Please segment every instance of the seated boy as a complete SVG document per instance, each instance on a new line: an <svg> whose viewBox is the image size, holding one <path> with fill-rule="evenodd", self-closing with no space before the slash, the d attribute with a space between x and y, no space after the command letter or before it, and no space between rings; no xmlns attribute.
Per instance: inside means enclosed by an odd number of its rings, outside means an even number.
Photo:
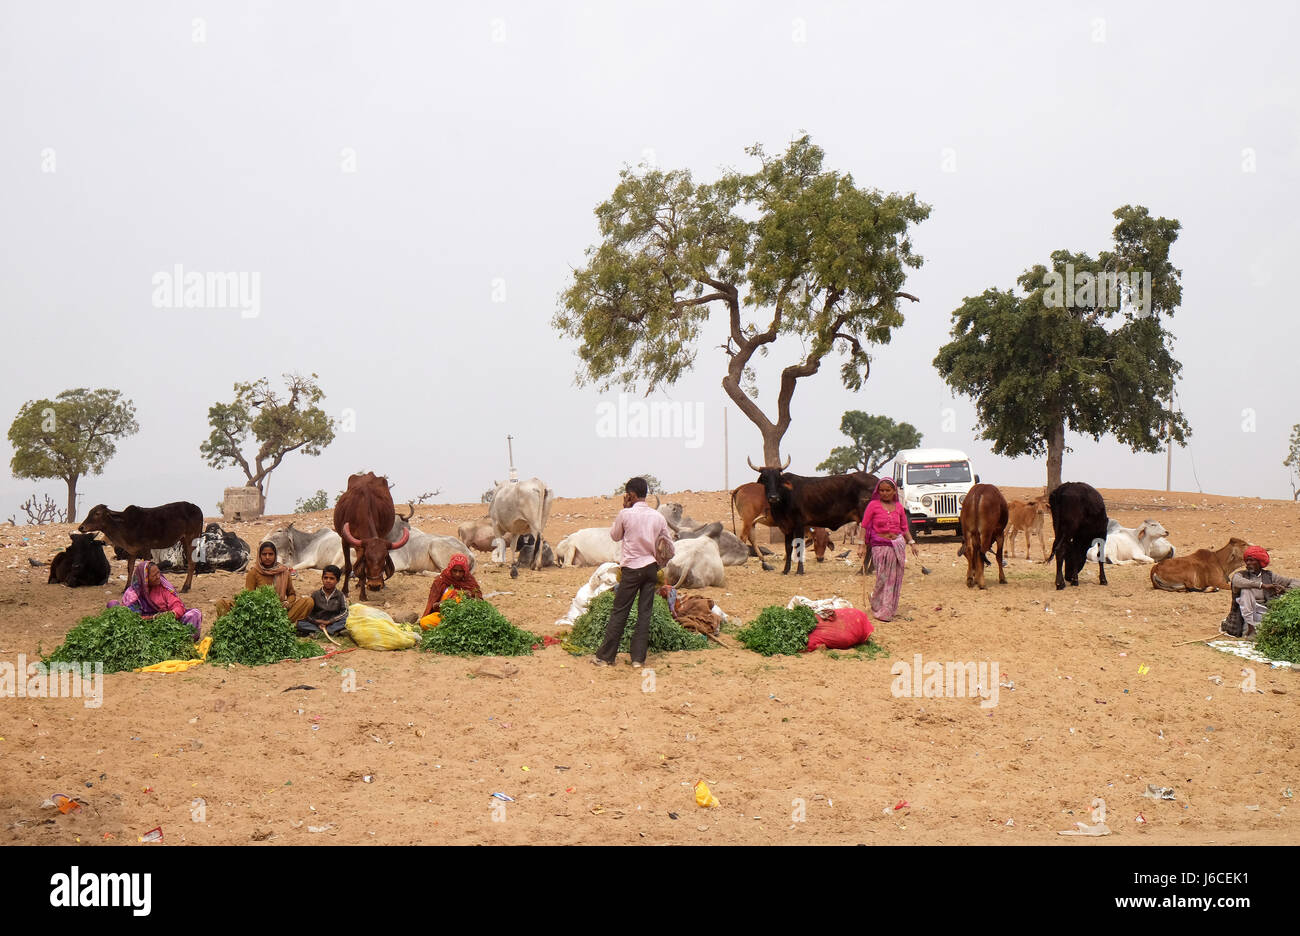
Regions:
<svg viewBox="0 0 1300 936"><path fill-rule="evenodd" d="M329 636L335 636L345 629L348 615L348 600L336 587L341 576L341 571L337 566L329 565L322 571L322 588L312 593L313 609L297 626L298 633L302 636L313 636L323 629Z"/></svg>

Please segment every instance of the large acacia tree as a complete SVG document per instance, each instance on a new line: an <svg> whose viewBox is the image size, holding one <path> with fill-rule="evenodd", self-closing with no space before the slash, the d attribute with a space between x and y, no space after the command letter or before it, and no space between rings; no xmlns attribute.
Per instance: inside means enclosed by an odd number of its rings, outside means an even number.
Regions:
<svg viewBox="0 0 1300 936"><path fill-rule="evenodd" d="M686 170L624 169L613 195L596 209L601 241L586 250L586 265L576 271L552 322L557 329L580 341L578 382L652 391L675 382L696 363L700 333L712 314L721 309L727 326L724 391L761 432L765 464L780 464L779 446L791 422L791 403L798 379L815 375L833 349L843 356L839 374L845 387L857 392L869 374L868 345L884 344L903 322L899 299L917 300L903 290L907 269L920 267L923 259L913 252L910 227L928 218L930 208L914 197L859 188L849 174L823 169L823 151L805 136L793 142L781 157L769 157L758 144L745 150L760 163L754 172L725 171L714 183L700 184ZM773 413L760 409L753 355L766 354L783 335L797 339L801 348L780 374Z"/></svg>
<svg viewBox="0 0 1300 936"><path fill-rule="evenodd" d="M1125 206L1115 211L1114 248L1096 257L1062 250L1051 254L1051 267L1037 265L1017 278L1021 293L993 288L966 300L953 314L952 341L942 347L933 364L952 389L974 399L981 434L1001 456L1046 455L1048 490L1061 484L1066 429L1098 439L1108 433L1135 451L1156 452L1171 440L1183 445L1191 432L1185 419L1168 405L1181 367L1170 351L1171 336L1161 319L1172 316L1181 301L1180 271L1171 265L1168 255L1181 227L1177 220L1151 217L1144 206ZM1149 301L1139 306L1131 292L1123 290L1115 304L1105 305L1097 293L1062 294L1048 274L1072 272L1078 283L1110 274L1151 273Z"/></svg>

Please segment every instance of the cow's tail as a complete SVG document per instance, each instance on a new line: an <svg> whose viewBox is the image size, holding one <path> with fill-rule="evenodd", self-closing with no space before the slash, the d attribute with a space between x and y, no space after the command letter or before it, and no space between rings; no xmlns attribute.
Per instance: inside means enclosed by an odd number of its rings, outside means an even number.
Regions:
<svg viewBox="0 0 1300 936"><path fill-rule="evenodd" d="M1156 566L1152 566L1150 573L1151 582L1154 589L1176 592L1184 592L1188 590L1186 584L1167 582L1159 577L1156 573Z"/></svg>
<svg viewBox="0 0 1300 936"><path fill-rule="evenodd" d="M730 498L731 512L731 516L733 531L733 535L738 535L736 530L735 521L735 503L736 491L732 490Z"/></svg>

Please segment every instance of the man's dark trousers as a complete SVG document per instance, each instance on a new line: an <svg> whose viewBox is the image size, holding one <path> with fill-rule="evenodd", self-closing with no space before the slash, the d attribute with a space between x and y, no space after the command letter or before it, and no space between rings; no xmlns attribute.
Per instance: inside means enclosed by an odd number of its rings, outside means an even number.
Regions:
<svg viewBox="0 0 1300 936"><path fill-rule="evenodd" d="M615 592L615 598L604 641L596 653L596 657L608 663L614 663L634 598L638 598L638 617L630 645L631 660L635 663L644 663L647 655L654 596L656 591L659 566L653 562L641 568L633 569L623 567L621 579Z"/></svg>

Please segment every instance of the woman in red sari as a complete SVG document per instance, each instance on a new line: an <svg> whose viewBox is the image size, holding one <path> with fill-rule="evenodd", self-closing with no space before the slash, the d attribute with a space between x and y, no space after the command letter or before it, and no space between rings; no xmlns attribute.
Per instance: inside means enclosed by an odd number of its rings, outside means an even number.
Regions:
<svg viewBox="0 0 1300 936"><path fill-rule="evenodd" d="M906 558L905 546L910 544L914 556L920 556L910 532L910 526L906 510L898 500L896 486L890 478L880 479L864 514L862 522L866 544L870 550L876 571L876 581L871 600L871 613L881 622L890 622L897 610Z"/></svg>
<svg viewBox="0 0 1300 936"><path fill-rule="evenodd" d="M470 570L468 557L460 552L451 556L446 567L433 582L430 589L425 609L421 616L422 620L440 609L441 603L446 600L460 600L460 596L482 599L482 591Z"/></svg>
<svg viewBox="0 0 1300 936"><path fill-rule="evenodd" d="M187 608L178 596L170 582L162 575L156 563L149 560L144 560L136 564L131 582L120 600L108 601L108 607L124 606L148 619L165 612L173 612L177 618L192 626L196 642L201 634L201 610Z"/></svg>

